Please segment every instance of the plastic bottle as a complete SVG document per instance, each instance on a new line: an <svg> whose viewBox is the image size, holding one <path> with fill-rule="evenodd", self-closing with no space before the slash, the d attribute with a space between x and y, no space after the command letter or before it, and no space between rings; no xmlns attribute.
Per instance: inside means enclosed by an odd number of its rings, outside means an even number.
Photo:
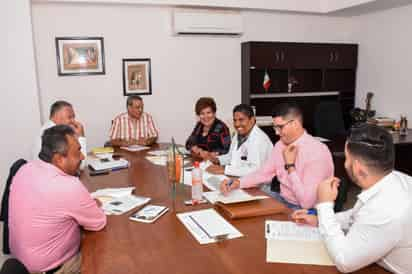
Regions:
<svg viewBox="0 0 412 274"><path fill-rule="evenodd" d="M192 202L193 204L197 203L202 200L203 189L202 178L202 171L199 166L199 162L195 161L197 162L194 162L194 167L192 171Z"/></svg>

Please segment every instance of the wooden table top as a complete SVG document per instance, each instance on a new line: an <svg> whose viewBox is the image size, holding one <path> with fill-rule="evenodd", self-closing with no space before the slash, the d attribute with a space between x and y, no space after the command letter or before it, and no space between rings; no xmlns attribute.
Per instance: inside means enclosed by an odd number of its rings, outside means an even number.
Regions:
<svg viewBox="0 0 412 274"><path fill-rule="evenodd" d="M135 194L151 197L151 203L168 206L171 210L155 222L151 224L130 221L128 218L135 210L120 216L108 216L107 225L101 232L85 232L82 241L81 251L82 255L82 266L81 273L86 274L119 274L148 273L158 274L165 273L195 274L199 273L259 273L316 274L320 273L331 274L340 272L334 267L272 263L266 263L266 241L264 235L264 223L266 219L287 220L289 215L283 214L228 221L244 234L244 237L206 245L200 245L177 218L175 213L212 207L211 205L189 206L183 205L183 200L190 198L190 187L184 186L179 187L180 192L176 201L175 211L173 213L173 204L167 179L166 167L154 165L144 158L145 152L120 152L131 162L131 168L114 172L108 175L91 177L85 171L80 178L91 193L99 188L136 186ZM375 274L388 273L377 265L373 265L354 273Z"/></svg>

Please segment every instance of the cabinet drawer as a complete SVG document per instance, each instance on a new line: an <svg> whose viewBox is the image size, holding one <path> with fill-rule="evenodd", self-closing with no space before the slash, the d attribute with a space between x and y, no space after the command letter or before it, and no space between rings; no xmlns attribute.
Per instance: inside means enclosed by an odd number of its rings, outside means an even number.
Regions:
<svg viewBox="0 0 412 274"><path fill-rule="evenodd" d="M250 50L250 66L259 69L282 68L287 68L290 64L290 57L288 51L286 47L276 43L263 44L252 44Z"/></svg>

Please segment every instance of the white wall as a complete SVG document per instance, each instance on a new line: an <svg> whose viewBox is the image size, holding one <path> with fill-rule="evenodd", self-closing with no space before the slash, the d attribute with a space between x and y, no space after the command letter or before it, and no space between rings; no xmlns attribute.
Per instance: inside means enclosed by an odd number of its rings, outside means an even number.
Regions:
<svg viewBox="0 0 412 274"><path fill-rule="evenodd" d="M2 64L0 67L0 90L1 94L0 107L1 140L0 145L0 189L1 193L8 175L8 171L11 164L20 157L28 158L32 140L40 127L39 104L37 92L37 85L35 71L35 65L33 45L33 38L31 26L30 1L26 0L14 1L16 0L2 0L0 3L0 32L1 36L0 51L2 54Z"/></svg>
<svg viewBox="0 0 412 274"><path fill-rule="evenodd" d="M357 78L357 92L356 105L366 107L364 102L367 91L376 93L372 100L372 107L377 110L378 115L384 115L400 119L400 114L406 114L410 121L412 121L412 79L411 75L412 61L411 47L412 41L412 30L410 26L412 15L412 5L379 12L354 18L356 25L353 39L359 41L359 64Z"/></svg>
<svg viewBox="0 0 412 274"><path fill-rule="evenodd" d="M111 119L118 113L125 110L125 99L122 93L122 58L152 58L152 81L153 95L144 97L146 111L152 113L161 131L160 141L168 141L171 136L175 136L178 142L184 142L192 129L195 119L193 108L197 98L201 96L214 96L218 104L218 116L225 119L231 117L231 110L235 104L240 103L241 89L240 43L244 40L326 41L349 41L350 25L349 20L341 18L330 18L325 16L303 15L290 15L282 13L260 12L244 12L245 35L240 38L236 37L172 36L170 28L171 9L164 7L147 7L128 5L99 5L38 3L33 5L33 16L36 50L38 62L41 96L45 116L51 103L58 99L65 99L73 103L80 120L85 124L89 147L101 145L108 139L108 131ZM103 36L105 41L106 75L94 76L73 76L57 77L54 37L57 36Z"/></svg>

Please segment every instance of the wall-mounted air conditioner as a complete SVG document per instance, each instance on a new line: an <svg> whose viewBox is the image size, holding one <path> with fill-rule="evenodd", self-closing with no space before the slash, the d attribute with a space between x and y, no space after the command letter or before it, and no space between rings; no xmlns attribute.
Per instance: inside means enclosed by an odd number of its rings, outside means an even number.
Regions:
<svg viewBox="0 0 412 274"><path fill-rule="evenodd" d="M240 12L232 11L216 10L194 9L177 9L173 11L172 29L174 34L184 35L182 34L191 35L241 35L243 31L242 24L242 20Z"/></svg>

